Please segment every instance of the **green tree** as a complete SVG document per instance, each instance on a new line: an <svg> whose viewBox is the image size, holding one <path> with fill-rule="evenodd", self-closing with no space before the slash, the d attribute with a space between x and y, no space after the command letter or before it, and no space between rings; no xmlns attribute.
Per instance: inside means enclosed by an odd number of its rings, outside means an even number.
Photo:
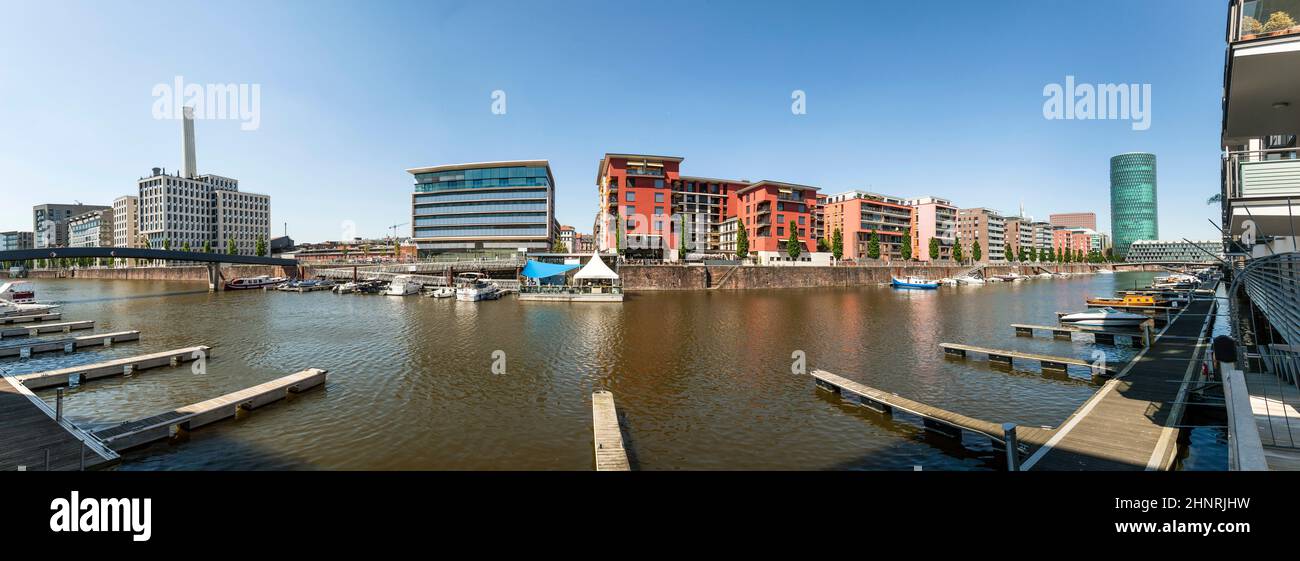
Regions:
<svg viewBox="0 0 1300 561"><path fill-rule="evenodd" d="M680 219L680 225L678 250L678 260L685 262L687 253L686 236L686 228L685 215L683 214Z"/></svg>
<svg viewBox="0 0 1300 561"><path fill-rule="evenodd" d="M554 243L551 249L552 253L566 253L568 250L566 245L562 241L557 239ZM344 252L345 256L347 252L345 248Z"/></svg>
<svg viewBox="0 0 1300 561"><path fill-rule="evenodd" d="M952 254L952 259L958 263L962 263L964 260L964 253L961 240L959 236L955 238L955 241Z"/></svg>
<svg viewBox="0 0 1300 561"><path fill-rule="evenodd" d="M213 253L213 249L211 240L205 240L203 246L203 253Z"/></svg>
<svg viewBox="0 0 1300 561"><path fill-rule="evenodd" d="M912 253L910 232L905 232L900 243L900 257L905 261L912 259Z"/></svg>
<svg viewBox="0 0 1300 561"><path fill-rule="evenodd" d="M874 259L879 259L881 253L880 240L877 233L874 230L868 242L867 253L869 258Z"/></svg>
<svg viewBox="0 0 1300 561"><path fill-rule="evenodd" d="M233 237L229 237L227 245L227 254L232 255L236 255L238 252L236 243Z"/></svg>
<svg viewBox="0 0 1300 561"><path fill-rule="evenodd" d="M188 241L184 242L183 242L181 247L181 251L186 252L190 252L190 245Z"/></svg>
<svg viewBox="0 0 1300 561"><path fill-rule="evenodd" d="M255 250L255 254L260 257L263 257L267 255L267 244L265 239L259 234L256 239Z"/></svg>
<svg viewBox="0 0 1300 561"><path fill-rule="evenodd" d="M832 236L831 249L834 259L839 260L843 258L843 236L840 229L836 228L834 231Z"/></svg>
<svg viewBox="0 0 1300 561"><path fill-rule="evenodd" d="M786 250L791 259L797 259L803 250L797 234L797 229L792 223L790 226L790 235L786 243Z"/></svg>
<svg viewBox="0 0 1300 561"><path fill-rule="evenodd" d="M817 240L817 251L823 253L830 252L830 245L826 238L822 237Z"/></svg>
<svg viewBox="0 0 1300 561"><path fill-rule="evenodd" d="M977 239L972 243L971 255L972 261L977 262L981 261L982 255L982 249L980 244Z"/></svg>
<svg viewBox="0 0 1300 561"><path fill-rule="evenodd" d="M171 241L169 238L163 240L163 249L169 251L171 248Z"/></svg>
<svg viewBox="0 0 1300 561"><path fill-rule="evenodd" d="M744 224L738 223L737 225L736 242L736 259L745 260L749 255L749 245L747 231Z"/></svg>
<svg viewBox="0 0 1300 561"><path fill-rule="evenodd" d="M938 260L940 253L940 245L939 241L937 237L931 237L929 244L929 256L932 261Z"/></svg>

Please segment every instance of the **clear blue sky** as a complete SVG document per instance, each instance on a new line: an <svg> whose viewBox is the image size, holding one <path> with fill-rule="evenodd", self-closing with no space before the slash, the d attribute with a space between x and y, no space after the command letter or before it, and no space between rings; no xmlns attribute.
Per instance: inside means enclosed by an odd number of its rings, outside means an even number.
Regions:
<svg viewBox="0 0 1300 561"><path fill-rule="evenodd" d="M538 157L551 160L556 179L558 220L590 232L596 207L596 161L607 151L683 156L685 174L713 177L780 180L820 186L826 194L858 188L903 196L936 194L965 207L984 206L1012 212L1023 201L1028 214L1044 218L1051 212L1096 211L1103 231L1109 232L1108 157L1125 151L1150 151L1159 157L1160 237L1218 238L1205 199L1219 190L1218 143L1226 3L1218 0L830 2L560 1L532 2L5 2L0 35L0 151L0 230L31 229L31 205L49 202L105 203L135 190L135 181L152 167L180 168L179 123L152 118L153 86L181 76L191 83L245 83L261 85L261 128L241 132L238 120L197 122L198 170L238 178L243 190L272 195L273 231L287 230L298 242L340 238L342 221L355 221L358 235L381 236L410 217L411 166ZM1151 128L1136 132L1124 121L1048 121L1042 115L1044 85L1063 82L1067 74L1089 83L1150 83L1153 89ZM807 91L807 115L791 114L791 91ZM493 90L507 92L507 114L491 113Z"/></svg>

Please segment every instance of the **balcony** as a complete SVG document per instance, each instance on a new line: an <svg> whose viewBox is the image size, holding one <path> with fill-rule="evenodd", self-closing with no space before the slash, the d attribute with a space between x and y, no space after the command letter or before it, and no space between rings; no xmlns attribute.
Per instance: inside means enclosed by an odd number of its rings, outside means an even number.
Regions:
<svg viewBox="0 0 1300 561"><path fill-rule="evenodd" d="M1278 236L1289 236L1300 229L1300 208L1295 208L1300 202L1300 152L1295 149L1231 152L1227 154L1227 192L1229 207L1226 212L1230 214L1230 230L1234 235L1244 232L1248 220L1255 225L1255 237Z"/></svg>
<svg viewBox="0 0 1300 561"><path fill-rule="evenodd" d="M1300 35L1300 0L1240 0L1234 8L1234 18L1230 37L1233 42L1253 41L1263 39Z"/></svg>
<svg viewBox="0 0 1300 561"><path fill-rule="evenodd" d="M1272 134L1289 134L1300 131L1300 12L1300 0L1240 0L1234 4L1230 18L1225 117L1223 124L1223 144L1227 146L1243 146L1246 140Z"/></svg>

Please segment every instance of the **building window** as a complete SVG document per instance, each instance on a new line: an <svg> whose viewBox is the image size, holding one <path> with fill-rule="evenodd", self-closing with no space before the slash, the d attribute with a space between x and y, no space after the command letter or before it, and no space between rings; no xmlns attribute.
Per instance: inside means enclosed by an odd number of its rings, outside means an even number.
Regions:
<svg viewBox="0 0 1300 561"><path fill-rule="evenodd" d="M625 197L626 202L635 202L635 193L631 191L627 191ZM630 179L629 182L630 184Z"/></svg>
<svg viewBox="0 0 1300 561"><path fill-rule="evenodd" d="M785 215L781 214L778 214L776 218L777 218L777 223L782 225L785 221Z"/></svg>
<svg viewBox="0 0 1300 561"><path fill-rule="evenodd" d="M805 216L800 215L799 217L798 215L798 224L803 225L805 224Z"/></svg>
<svg viewBox="0 0 1300 561"><path fill-rule="evenodd" d="M655 179L654 182L654 187L657 188L663 188L664 184L662 179Z"/></svg>
<svg viewBox="0 0 1300 561"><path fill-rule="evenodd" d="M783 227L778 227L777 230L777 236L779 236L783 237L784 235L784 231Z"/></svg>
<svg viewBox="0 0 1300 561"><path fill-rule="evenodd" d="M653 202L659 203L663 203L664 201L664 194L660 192L656 192L658 193L655 193L655 201Z"/></svg>

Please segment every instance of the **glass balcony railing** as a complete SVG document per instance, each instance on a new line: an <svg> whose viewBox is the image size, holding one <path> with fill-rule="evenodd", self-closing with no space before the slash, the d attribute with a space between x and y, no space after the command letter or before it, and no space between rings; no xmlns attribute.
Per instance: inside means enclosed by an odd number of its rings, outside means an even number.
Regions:
<svg viewBox="0 0 1300 561"><path fill-rule="evenodd" d="M1234 26L1232 40L1237 41L1244 41L1283 36L1300 36L1300 0L1240 0L1236 8L1237 16Z"/></svg>
<svg viewBox="0 0 1300 561"><path fill-rule="evenodd" d="M1276 198L1300 198L1300 153L1295 149L1270 150L1234 152L1228 153L1228 195L1230 199Z"/></svg>

